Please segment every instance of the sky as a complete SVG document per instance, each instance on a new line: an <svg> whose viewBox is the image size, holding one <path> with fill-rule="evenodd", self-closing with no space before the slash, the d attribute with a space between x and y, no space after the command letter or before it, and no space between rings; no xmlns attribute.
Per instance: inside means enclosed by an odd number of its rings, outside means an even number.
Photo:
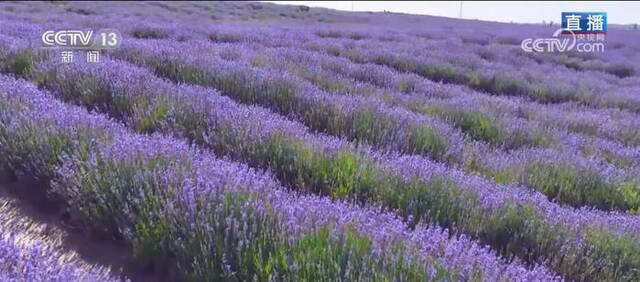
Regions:
<svg viewBox="0 0 640 282"><path fill-rule="evenodd" d="M568 1L265 1L279 4L300 5L306 5L312 7L323 7L348 11L385 11L459 18L460 10L460 3L462 2L462 18L504 22L529 23L539 23L543 21L560 23L561 12L607 12L608 24L625 24L640 23L640 1L578 1L572 2Z"/></svg>

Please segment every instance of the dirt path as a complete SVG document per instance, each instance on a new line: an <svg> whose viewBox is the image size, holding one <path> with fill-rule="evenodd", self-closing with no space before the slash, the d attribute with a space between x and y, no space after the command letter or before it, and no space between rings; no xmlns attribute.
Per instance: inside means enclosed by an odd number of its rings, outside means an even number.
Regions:
<svg viewBox="0 0 640 282"><path fill-rule="evenodd" d="M95 264L111 268L112 272L127 277L133 281L147 282L168 281L166 277L154 274L133 265L130 249L122 243L111 240L92 237L71 226L59 207L52 205L41 191L45 191L47 184L27 179L18 179L4 167L0 165L0 200L8 203L10 209L14 211L19 217L44 226L39 235L46 237L50 237L56 241L60 241L60 248L64 251L69 251L77 253L79 258L90 264Z"/></svg>

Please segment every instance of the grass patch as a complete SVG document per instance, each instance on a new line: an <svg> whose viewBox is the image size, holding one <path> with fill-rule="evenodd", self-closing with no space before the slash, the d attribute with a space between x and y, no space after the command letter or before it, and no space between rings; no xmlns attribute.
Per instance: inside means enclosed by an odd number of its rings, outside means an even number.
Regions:
<svg viewBox="0 0 640 282"><path fill-rule="evenodd" d="M468 134L475 140L480 140L489 142L495 144L499 144L504 142L504 135L500 127L497 125L488 117L478 112L467 112L455 109L449 109L432 106L426 106L421 109L422 112L444 118L450 120L454 125L456 127Z"/></svg>
<svg viewBox="0 0 640 282"><path fill-rule="evenodd" d="M526 174L529 179L523 179L525 183L541 192L551 199L556 199L561 202L575 207L590 206L605 210L612 210L612 209L625 211L638 209L638 193L640 189L637 184L629 183L623 184L619 187L604 181L600 175L596 172L576 169L561 165L557 165L545 163L527 165Z"/></svg>

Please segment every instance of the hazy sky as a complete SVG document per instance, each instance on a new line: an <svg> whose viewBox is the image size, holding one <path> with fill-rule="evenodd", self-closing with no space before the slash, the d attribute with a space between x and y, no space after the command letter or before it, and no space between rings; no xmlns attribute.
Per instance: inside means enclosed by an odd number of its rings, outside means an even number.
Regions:
<svg viewBox="0 0 640 282"><path fill-rule="evenodd" d="M450 2L441 1L318 1L264 1L282 4L303 5L314 7L323 7L349 11L377 11L386 11L441 16L458 18L459 16L461 2L463 7L462 17L468 19L475 19L505 22L532 23L539 23L543 21L548 21L560 22L562 12L607 12L609 24L623 24L640 23L640 1L605 1L597 2L581 1L571 2L553 1L549 2L539 1L454 1Z"/></svg>

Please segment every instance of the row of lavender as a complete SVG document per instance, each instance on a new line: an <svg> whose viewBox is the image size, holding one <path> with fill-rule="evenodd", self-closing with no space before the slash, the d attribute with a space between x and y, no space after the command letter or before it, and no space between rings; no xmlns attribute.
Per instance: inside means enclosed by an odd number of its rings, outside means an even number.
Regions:
<svg viewBox="0 0 640 282"><path fill-rule="evenodd" d="M472 70L478 70L489 67L493 64L519 64L511 67L539 68L543 67L548 63L557 68L558 73L584 78L588 75L597 80L601 80L607 84L618 83L635 74L633 67L621 64L610 64L594 56L585 58L589 53L582 54L578 53L555 54L551 55L543 53L526 53L521 50L520 40L512 42L516 44L478 44L474 42L467 42L463 39L455 38L438 39L409 36L404 35L399 39L393 39L393 48L399 48L405 52L431 56L448 61L451 66L463 67ZM354 42L354 37L340 36L340 31L330 30L315 33L330 40L349 39L345 42ZM369 45L383 44L390 45L387 40L375 38L365 38L365 40L357 38L358 44ZM409 44L418 44L425 47L419 49L410 47ZM326 36L334 32L339 34L336 36ZM448 56L443 51L443 47L449 52ZM570 82L560 79L561 83ZM458 54L454 58L449 54Z"/></svg>
<svg viewBox="0 0 640 282"><path fill-rule="evenodd" d="M528 55L519 50L519 46L498 45L480 46L447 38L438 40L400 34L388 35L380 30L378 36L373 36L362 30L344 31L333 29L322 29L318 30L282 28L273 33L273 29L265 28L258 31L245 27L229 30L219 29L212 31L200 28L185 29L179 25L169 28L151 24L146 26L128 27L134 36L140 38L178 38L183 41L192 38L200 39L207 33L210 40L218 42L258 42L272 46L284 46L292 43L303 44L305 48L324 51L334 55L344 56L357 62L369 62L389 66L402 71L414 72L430 79L465 85L480 90L502 95L522 95L537 101L554 103L559 102L572 101L598 107L615 107L634 110L638 110L638 102L633 94L637 89L637 79L633 66L619 63L603 66L602 60L587 64L577 64L583 59L573 54L562 62L562 56ZM296 36L289 35L283 36L275 33L309 34ZM425 48L415 49L416 44Z"/></svg>
<svg viewBox="0 0 640 282"><path fill-rule="evenodd" d="M571 105L565 106L542 105L537 103L529 103L520 99L514 99L522 110L514 109L514 105L504 104L511 99L503 99L476 94L455 85L444 86L420 81L416 76L405 73L398 73L395 69L372 63L364 63L362 67L356 67L361 64L352 65L350 69L340 70L345 65L342 61L336 66L337 60L328 60L332 63L324 63L333 71L348 71L348 77L393 89L399 92L417 92L431 95L469 99L472 103L481 99L486 103L490 103L498 110L515 116L520 112L525 111L527 119L532 119L582 133L592 134L596 132L600 135L632 145L638 145L639 132L635 128L633 121L638 120L635 115L614 109L597 109L581 108L573 109ZM300 47L303 41L306 49L317 50L319 42L303 31L280 28L264 28L257 30L246 27L226 30L219 28L213 31L191 30L178 25L173 27L154 28L135 27L131 32L135 37L144 38L171 38L175 36L189 38L196 37L200 33L209 34L209 40L216 42L237 43L237 45L231 45L225 55L230 58L240 56L239 50L233 48L256 43L269 47ZM622 85L614 84L609 87L632 85L638 78L629 78ZM545 110L541 112L534 112L532 108ZM515 64L528 66L527 62ZM595 79L585 79L581 81L591 81ZM364 72L372 76L363 76ZM395 44L387 43L392 46Z"/></svg>
<svg viewBox="0 0 640 282"><path fill-rule="evenodd" d="M250 47L235 45L211 45L210 49L218 51L216 55L227 60L238 61L241 57L243 62L258 67L266 67L282 72L287 72L302 77L328 93L336 93L346 95L375 96L392 106L400 106L412 111L436 116L447 120L474 139L487 142L507 150L526 146L543 147L553 147L559 150L574 152L585 152L609 159L618 164L628 164L635 165L640 151L619 142L572 133L565 129L549 127L540 121L532 120L510 111L499 109L502 105L481 100L481 96L471 97L460 94L450 97L440 97L448 94L434 85L424 89L428 93L399 93L389 89L388 84L407 85L407 80L397 78L397 74L383 67L367 64L363 65L347 63L343 60L334 60L316 53L310 53L291 48L282 48L257 51ZM496 102L509 103L502 99ZM512 101L512 105L517 105L517 101ZM377 86L379 81L383 81L382 85ZM413 80L410 84L420 83Z"/></svg>
<svg viewBox="0 0 640 282"><path fill-rule="evenodd" d="M638 90L636 77L629 78L629 85L610 84L608 80L617 80L613 77L606 77L598 79L591 78L601 76L599 72L584 71L585 75L576 75L583 73L568 70L562 71L562 67L555 65L541 64L533 68L517 68L522 62L518 61L513 64L494 62L487 63L476 69L466 66L453 63L446 45L440 45L441 55L437 56L414 51L413 44L407 44L403 47L392 44L363 42L353 43L349 38L336 41L336 39L314 41L305 46L314 50L321 50L337 56L342 56L359 63L366 62L385 65L404 72L411 72L432 80L465 85L477 90L499 95L510 95L523 96L535 101L543 103L551 103L574 102L594 107L610 107L626 109L636 112L640 111L640 100L633 94ZM516 57L515 60L529 60L525 57Z"/></svg>
<svg viewBox="0 0 640 282"><path fill-rule="evenodd" d="M633 52L640 50L640 41L631 38L635 32L615 29L606 35L605 52L601 53L572 52L568 53L523 53L520 46L522 39L536 37L543 38L548 37L558 29L532 25L520 25L515 27L508 25L475 21L462 25L451 20L450 25L457 25L456 29L450 26L431 26L427 28L410 30L398 32L392 28L372 28L364 29L358 26L322 27L314 29L313 33L319 37L334 39L345 38L353 40L365 40L383 42L398 42L402 44L413 44L427 47L444 47L451 53L456 53L456 57L448 56L449 61L475 67L491 61L510 63L517 62L527 64L523 67L534 67L538 64L549 63L579 71L597 71L603 74L594 73L596 77L611 80L605 74L610 74L621 78L625 78L637 74L638 67L629 63L631 58L637 57ZM241 41L248 38L241 33L235 33L228 30L220 29L220 33L225 35L217 38ZM144 26L130 27L137 30L144 29L166 30L164 26L155 24ZM442 52L431 52L438 49L430 48L422 48L421 52L425 52L436 55L442 55ZM169 36L184 35L178 30L169 30L163 34ZM564 72L570 75L575 74L581 76L580 72Z"/></svg>
<svg viewBox="0 0 640 282"><path fill-rule="evenodd" d="M500 112L505 112L512 116L522 115L523 110L527 119L535 118L541 113L535 113L531 111L531 107L541 107L544 109L553 109L552 114L541 115L545 118L536 118L545 123L551 122L558 127L567 128L579 132L591 134L595 131L599 134L632 145L637 144L638 136L638 132L634 130L633 121L638 120L622 112L612 112L608 113L604 111L590 110L594 113L587 115L583 115L575 114L570 116L574 118L565 123L560 123L557 121L563 121L563 115L567 109L564 108L560 109L552 107L535 104L526 105L527 108L518 110L512 109L514 105L505 105L505 99L498 99L493 101L484 99L483 102L491 101L493 107L497 107ZM221 35L215 35L214 41L247 42L261 42L267 39L272 39L285 31L277 29L259 31L267 33L264 37L253 38L251 35L257 36L257 34L236 34L232 32L228 32ZM366 68L356 68L355 73L354 70L350 70L350 75L357 79L363 79L363 71L375 71L375 78L367 77L364 80L368 82L379 83L388 88L390 70L383 71L377 70L370 64L365 64ZM487 98L480 95L475 95L474 99L469 99L467 91L460 92L460 89L455 88L439 89L437 95L445 95L449 96L453 95L457 98L462 99L469 103L477 102L480 97ZM415 77L405 77L395 82L398 91L424 91L421 89L416 89L416 82ZM301 40L309 40L304 34L294 37L295 33L289 37L294 39L293 41L289 40L279 41L277 46L285 46L290 47L300 43L294 43ZM229 46L224 56L231 58L240 56L239 50L248 51L244 48L236 49L243 44ZM333 60L329 67L333 71L342 71L337 69L344 65L342 61L339 65L335 64L336 60ZM155 30L151 29L147 31L151 34L167 32L165 29ZM348 85L339 84L338 86L324 85L328 87L341 88L348 88ZM133 33L138 35L138 37L145 37L140 35L141 31L137 28ZM433 85L427 85L427 92L433 92ZM596 112L601 117L597 120L593 120ZM600 126L599 123L607 122L607 126ZM342 89L344 91L349 91L354 88ZM616 120L615 124L610 121L612 118ZM270 40L266 46L273 44ZM179 33L183 36L190 33ZM622 148L614 145L612 148ZM163 37L156 34L155 37ZM247 29L242 32L251 31ZM203 55L208 53L203 51ZM226 38L221 40L219 37ZM200 52L205 49L199 49ZM421 85L418 87L426 87ZM282 58L279 57L274 60Z"/></svg>
<svg viewBox="0 0 640 282"><path fill-rule="evenodd" d="M331 92L344 92L348 94L369 95L373 94L389 96L390 102L398 103L417 111L426 104L448 104L462 112L468 104L476 104L481 108L476 110L494 123L498 123L507 132L494 138L490 135L476 134L478 138L512 147L529 144L536 145L535 136L528 136L526 132L534 132L528 134L550 135L542 125L547 125L553 118L536 117L533 107L553 110L553 106L545 106L534 103L526 103L523 99L486 96L458 87L448 87L425 81L415 75L400 73L388 67L367 63L362 64L354 63L347 59L327 56L321 53L307 52L294 48L270 48L266 55L240 46L243 45L228 45L220 44L214 49L221 50L219 55L226 59L235 59L247 56L253 65L258 66L266 63L283 69L292 64L296 72L300 72L302 76ZM637 120L635 115L617 117L612 114L604 114L598 121L561 119L550 125L561 130L569 130L586 134L606 137L630 145L639 145L638 132L632 127ZM608 122L607 126L601 126L596 122L605 122L607 117L612 115L616 122ZM595 113L599 110L587 110L574 114L586 116L591 112ZM507 125L514 121L522 126ZM559 110L555 110L566 114L567 109ZM524 140L517 143L516 138ZM518 137L507 137L514 134ZM283 60L289 64L282 64ZM527 128L519 130L521 126Z"/></svg>
<svg viewBox="0 0 640 282"><path fill-rule="evenodd" d="M517 182L538 189L553 199L579 207L587 205L603 209L636 210L640 204L637 193L639 189L637 176L638 166L634 161L639 153L631 149L622 152L622 156L612 153L609 142L589 142L582 139L554 132L555 137L569 144L556 149L525 148L512 152L491 149L489 144L465 139L464 135L453 126L429 116L411 112L401 107L388 106L384 100L371 97L332 95L299 78L271 69L256 69L241 62L209 58L205 50L213 46L206 43L190 48L194 43L184 44L165 41L130 41L114 55L152 68L156 73L174 80L211 86L220 89L225 94L240 102L265 106L277 112L300 120L312 129L361 143L369 144L381 150L390 150L410 154L420 154L436 160L459 165L506 183ZM631 164L616 168L603 158L599 159L591 154L605 156ZM586 147L590 150L585 157L577 157ZM208 58L195 57L188 54L200 54ZM274 56L274 60L284 61L280 57ZM433 104L424 104L437 110ZM484 124L473 125L482 128Z"/></svg>
<svg viewBox="0 0 640 282"><path fill-rule="evenodd" d="M558 106L529 103L519 99L503 99L472 93L464 88L453 85L444 86L417 80L415 75L397 74L394 69L379 71L367 66L366 71L374 71L375 78L366 77L365 81L386 86L390 79L380 77L384 75L393 75L400 78L392 80L396 91L415 91L432 95L435 90L437 94L464 100L465 104L490 104L487 108L493 110L482 114L492 114L494 119L496 115L505 114L511 116L524 116L525 118L556 127L582 133L610 138L628 145L639 145L640 132L638 132L637 115L615 109L594 109L575 107L571 104ZM407 41L416 39L415 37L388 31L373 30L373 36L358 30L351 32L297 29L286 26L268 27L228 26L218 27L195 26L176 22L159 24L154 22L128 23L134 19L128 19L123 23L121 18L107 20L110 26L118 26L132 36L140 38L168 38L179 41L185 41L206 39L218 42L245 43L256 43L272 47L285 47L300 46L302 42L306 42L306 46L315 50L317 35L329 34L333 37L342 38L352 33L357 34L354 38L374 38L379 41L386 42L391 46L395 46L395 40ZM105 17L98 18L77 18L78 24L105 26ZM527 62L519 62L518 65L535 69L536 65L532 65ZM636 79L626 79L624 85L633 85ZM498 53L503 57L512 57L511 52ZM356 79L363 77L357 73L349 75ZM624 51L613 50L609 53L617 54ZM237 56L237 52L230 51L231 56ZM335 72L337 66L331 65L331 69ZM611 150L621 147L611 145ZM575 76L571 72L565 76ZM593 78L582 81L593 81ZM554 58L558 56L545 55Z"/></svg>
<svg viewBox="0 0 640 282"><path fill-rule="evenodd" d="M366 29L356 25L348 26L326 26L314 28L305 28L305 35L299 29L291 25L278 25L279 33L264 36L272 27L267 28L237 25L229 27L192 25L158 23L151 20L146 20L140 24L122 27L134 36L140 38L168 38L181 40L204 39L226 42L244 42L257 41L274 46L279 46L290 39L307 40L319 37L331 39L348 39L358 41L367 41L388 42L429 46L445 46L448 51L463 49L454 57L448 56L449 61L462 63L464 65L476 67L491 61L513 63L515 59L525 67L534 67L539 64L550 63L577 71L594 70L604 74L594 74L599 78L610 80L605 74L611 74L622 78L633 76L636 72L637 67L629 64L627 58L635 56L633 52L640 49L640 45L629 38L631 31L613 30L607 37L607 49L604 54L582 53L553 54L539 53L523 53L520 48L521 39L532 36L549 37L556 29L546 27L524 26L510 29L500 25L478 22L468 23L473 26L480 25L480 30L459 24L454 32L449 26L432 25L427 28L407 30L399 33L392 27L375 27L367 26ZM422 52L432 52L435 48L423 48ZM565 72L568 74L581 76L580 72ZM443 55L440 51L435 53L435 55Z"/></svg>
<svg viewBox="0 0 640 282"><path fill-rule="evenodd" d="M391 50L397 47L413 53L428 54L430 58L437 57L443 58L436 67L441 66L444 71L457 68L476 70L485 69L495 69L497 63L499 71L495 81L510 84L519 83L510 78L515 69L510 65L516 61L521 72L535 71L523 79L536 87L549 87L549 84L539 82L548 81L547 74L543 70L559 71L562 67L556 64L559 60L561 65L567 66L571 69L561 70L558 77L554 79L553 84L563 84L554 88L563 92L570 91L574 88L583 88L587 93L582 94L601 96L597 88L606 85L605 89L612 89L611 85L623 80L622 87L637 84L637 78L618 80L614 77L599 73L587 73L583 72L593 69L616 75L623 78L634 75L634 66L627 64L629 58L640 45L629 39L628 31L614 30L606 36L613 39L613 46L603 55L576 54L570 53L566 56L552 55L535 55L525 56L517 47L521 38L526 35L547 36L554 30L542 27L520 26L511 30L503 26L477 22L472 23L488 27L484 30L478 31L452 22L443 26L434 26L416 31L399 33L392 28L363 29L357 26L334 28L299 29L288 25L278 25L277 34L269 32L271 28L240 27L234 28L189 24L194 19L180 18L179 22L159 22L156 14L138 13L132 15L128 9L114 13L100 13L101 17L84 17L71 13L65 13L74 18L79 18L94 25L104 26L105 18L111 23L122 23L121 28L140 38L170 38L182 41L194 38L200 39L209 37L213 41L234 42L258 41L279 47L284 42L296 42L324 38L328 41L344 41L348 43L361 43L365 45L376 44ZM43 14L37 20L45 23L55 21L59 18L60 13ZM418 51L414 50L415 44L445 48L424 48ZM624 100L633 97L623 93L617 98ZM614 106L628 107L622 102L612 101ZM451 25L456 25L458 29L454 32L449 31ZM594 81L588 87L584 87L584 81ZM474 84L475 79L470 79L463 84ZM448 73L451 77L466 71ZM28 13L9 16L28 17ZM484 76L483 71L470 76ZM553 62L553 66L545 66L545 62ZM607 60L615 61L615 64L608 64ZM94 10L86 7L80 10ZM541 94L534 91L528 94ZM585 97L573 97L581 100ZM489 44L489 39L496 41ZM457 56L449 56L452 52Z"/></svg>
<svg viewBox="0 0 640 282"><path fill-rule="evenodd" d="M412 232L393 215L312 196L298 196L284 192L270 177L239 164L217 159L207 152L190 147L186 143L157 135L149 136L132 134L120 125L102 116L62 103L25 81L2 77L0 81L0 133L2 160L18 174L51 180L53 192L61 197L86 228L117 234L132 245L137 259L159 266L175 267L181 278L204 280L220 278L249 279L317 279L330 277L351 280L385 278L419 280L432 279L531 280L555 280L544 267L528 272L516 262L506 265L489 252L463 237L450 239L447 230L418 226Z"/></svg>
<svg viewBox="0 0 640 282"><path fill-rule="evenodd" d="M229 69L229 65L233 65L223 62L220 64L211 64L211 61L205 59L198 62L200 63L194 63L194 61L184 57L179 57L181 58L172 62L167 62L166 58L171 58L171 52L153 45L146 45L142 48L139 50L147 50L142 55L138 52L134 52L133 57L134 57L134 61L141 60L137 62L140 63L150 65L155 69L156 73L163 74L175 79L175 75L178 75L178 77L184 77L183 75L186 75L186 77L193 75L192 79L182 79L186 81L200 83L221 88L225 90L224 94L228 95L233 98L246 103L255 103L268 106L272 109L276 111L297 117L303 117L302 120L307 121L304 115L300 113L290 112L284 111L278 108L278 105L282 106L283 103L287 103L293 97L286 97L287 99L275 100L279 101L278 104L272 104L271 100L268 98L264 100L260 100L264 97L257 98L258 100L250 100L253 98L251 96L247 97L242 95L256 95L259 93L251 93L251 91L254 91L253 86L257 89L264 91L259 94L269 93L269 89L275 92L277 92L283 88L270 89L268 85L263 87L257 86L252 85L253 82L260 82L260 75L257 80L256 77L248 78L240 78L231 76L226 78L219 78L225 76L225 74L231 74L233 75L242 74L243 71L247 71L247 69ZM416 167L420 168L417 170L428 170L425 165L422 161L414 162L415 163L409 162L407 164L406 159L402 159L402 160L392 158L390 159L384 159L378 164L382 169L384 176L384 168L395 170L395 173L404 177L407 179L407 172L412 172L411 165L415 165L414 172ZM437 218L443 214L453 215L454 218L461 213L456 212L456 208L450 208L453 206L460 205L460 203L469 202L464 197L451 201L450 199L447 204L442 205L441 202L436 202L435 208L436 209L431 209L427 212L436 214L436 220L441 224L448 224L447 221L451 219ZM358 181L362 184L354 184L351 188L344 189L345 185L340 182L337 189L338 191L342 190L353 191L351 197L356 198L362 198L361 194L368 194L370 189L367 189L367 181L370 175L367 171L366 167L369 167L364 160L362 166L365 167L364 172L364 177L360 176L363 180ZM539 256L540 257L553 258L549 260L551 260L559 258L554 255L554 251L549 251L548 249L540 248L545 250L536 254L535 251L527 254L533 257ZM573 187L579 187L585 183L593 183L594 179L592 175L580 175L578 176L572 175L569 176L573 179L585 180L585 182L578 183ZM555 171L550 172L545 175L541 175L542 181L547 181L553 185L554 181L558 180L562 175L560 177L553 179ZM522 217L524 218L529 217L527 223L528 224L535 226L535 220L530 220L536 217L534 214L528 214L525 212L520 211L518 217ZM397 116L388 119L384 118L384 115L374 115L377 122L382 122L389 121L393 123L398 121ZM413 201L413 199L423 197L428 193L424 190L414 194L410 192L407 193L409 196L410 201ZM316 100L308 104L313 106L307 108L310 109L314 106L317 108L322 106L322 102L330 100L332 98L329 96L324 96L327 97L324 101L322 100ZM506 250L507 253L517 253L522 246L517 247L513 250L504 249L505 241L501 241L503 242L498 243L498 249ZM486 232L487 226L492 226L492 222L484 226L474 226L471 230L475 229L476 234L481 232L480 230L485 230ZM544 239L537 238L532 240L536 244L544 246L545 244L552 245L554 243L545 242ZM376 181L383 186L393 187L396 186L393 181ZM631 247L637 244L634 239L627 241L627 239L623 239L618 241L618 243L627 242L624 244L629 244L628 247ZM305 94L301 94L302 99L314 96L313 92L307 92L301 91ZM326 116L335 117L340 117L340 111L333 111L335 112L327 111L330 113ZM152 50L159 50L157 49L164 50L164 52L159 52L164 55L162 55L154 58ZM563 269L563 265L559 267L556 265L558 271L564 274L568 273L572 270ZM553 161L555 159L549 158L554 156L551 154L540 154L542 159L547 156L547 160ZM632 182L630 185L623 187L628 189L629 192L633 193L635 187ZM400 127L408 123L402 121L410 120L411 119L400 119L400 121L395 125ZM521 233L535 233L541 231L536 229L538 228L532 228ZM490 238L494 235L490 235L483 238L489 243L495 245L497 240L493 241L486 238ZM209 79L213 77L222 80L221 84L217 82L211 83ZM303 104L299 104L290 108L298 110L304 109ZM435 197L436 199L440 200L443 198L445 199L449 196L445 194L441 194ZM382 199L387 202L386 203L392 207L397 206L392 199L391 201ZM339 162L329 166L341 168L347 168L350 166L340 166ZM411 188L408 189L399 187L399 189L392 189L393 193L397 193L402 189L411 191ZM416 204L400 204L401 209L409 207ZM361 137L367 136L363 134L364 135L358 136L357 134L355 138L347 136L347 138L353 139L357 141ZM626 200L633 199L633 197L624 197L628 195L621 195L623 196L617 199L624 199ZM356 120L352 122L355 125L359 124L363 124L362 120ZM373 123L364 123L366 126L375 128ZM291 163L295 163L293 166L297 166L298 163L304 163L304 161L297 163L294 161L289 161L289 166ZM345 136L342 134L329 131L327 132L333 134L340 136ZM435 136L446 136L446 133L441 135L442 131L439 131ZM608 200L615 200L615 198L608 195L603 198L608 198ZM435 188L436 192L439 188L438 185L432 185L431 189ZM433 208L433 204L428 201L425 201L421 204L427 204L432 206ZM312 123L310 128L315 129L324 129L322 128L314 127ZM456 223L465 222L458 219L459 220L452 220ZM341 108L342 112L349 112L345 108ZM417 215L419 219L419 216L422 212L418 209ZM293 155L300 155L304 156L304 149L302 154L296 153ZM380 196L375 196L376 192L373 192L373 199ZM205 69L205 71L198 73L198 67L200 70ZM558 215L554 213L553 215L548 215L551 217L555 217ZM211 70L216 68L216 71L212 72L206 72ZM500 220L502 220L509 217L509 215L505 216ZM318 184L311 186L317 189ZM561 260L568 259L564 255ZM515 229L520 229L518 227L509 226ZM525 157L527 153L523 153L521 156ZM566 252L569 248L564 248L563 251ZM414 211L413 215L415 220L416 213ZM490 219L483 224L493 221ZM510 236L515 237L523 235L512 235ZM180 63L173 65L171 64L176 62L176 61ZM240 86L240 90L233 88ZM286 163L279 166L286 167ZM483 198L487 195L485 194L479 197ZM492 218L488 214L485 218ZM311 181L309 182L313 184L318 182ZM274 168L273 166L269 166L270 170ZM575 264L568 268L572 268L575 267ZM320 169L314 169L317 171L323 171ZM443 209L442 206L450 206ZM579 268L584 267L584 265L576 267ZM629 219L634 220L632 215ZM469 214L474 214L477 212L467 213ZM515 244L522 244L522 241ZM364 191L362 191L362 186L364 186ZM525 239L525 241L532 239L530 237L529 239ZM595 182L599 181L596 177ZM621 190L626 194L627 191ZM518 234L520 231L513 232ZM334 101L338 99L333 97ZM595 238L588 235L587 237ZM324 175L332 175L328 173ZM551 177L551 181L547 180ZM401 212L401 214L407 213L405 212ZM223 69L223 72L218 70ZM600 247L595 247L596 250ZM600 237L598 240L603 239ZM598 255L601 256L602 252ZM143 56L141 57L137 57L135 56ZM195 71L193 70L195 65ZM274 76L270 76L271 79ZM599 238L599 235L595 236ZM521 252L520 255L524 255ZM633 261L633 259L629 261L627 262ZM580 273L585 273L583 268L584 271ZM242 88L247 86L247 88ZM371 155L367 153L366 155ZM369 198L371 197L363 196ZM510 212L505 212L507 214ZM617 247L613 249L618 249ZM593 254L592 252L589 256ZM465 184L460 185L464 186ZM509 245L510 243L505 244ZM568 173L572 173L571 171ZM377 192L378 194L381 192ZM384 195L384 191L382 194ZM631 196L634 194L630 194ZM488 198L484 198L485 200ZM597 245L598 243L594 243ZM630 267L633 269L634 267ZM181 80L180 78L177 79ZM505 211L503 210L501 212Z"/></svg>
<svg viewBox="0 0 640 282"><path fill-rule="evenodd" d="M282 40L276 36L276 33L285 31L275 29L255 31L246 28L236 32L233 30L210 32L211 36L210 40L218 42L258 42L270 46L290 46L297 43L304 42L306 48L310 48L317 51L317 48L327 48L330 50L325 50L338 56L340 51L331 49L332 40L314 41L312 37L308 36L307 37L301 36L296 37L292 36L294 40ZM571 73L561 73L560 77L575 77L584 78L577 84L584 85L584 81L592 81L595 86L604 84L609 85L608 88L618 90L619 81L610 77L602 77L596 76L582 77L580 72L575 72ZM540 68L528 61L513 61L520 57L519 52L515 52L507 52L499 53L501 60L507 61L511 64L527 67L534 70ZM637 78L628 78L622 84L621 86L637 84ZM162 34L162 32L169 34L176 31L171 29L151 29L156 31L158 33ZM361 49L356 50L352 41L346 41L345 45L349 46L355 53ZM410 48L414 46L421 46L415 42L408 42L404 44L406 48ZM361 50L390 50L385 46L378 46L386 48L365 48ZM380 44L387 44L391 47L397 46L396 42L389 43L384 39ZM465 52L469 52L469 45L463 45L456 48L464 48ZM566 83L566 78L559 81L553 81L553 85L560 83ZM536 72L546 78L548 72L542 71ZM454 56L448 55L452 61L460 56ZM483 49L478 52L481 57L483 52L489 52ZM500 73L513 73L513 70L508 70ZM439 49L450 51L448 46ZM482 62L476 62L471 65L482 65ZM567 88L572 88L574 84L570 84ZM180 34L183 36L186 32L182 31ZM294 30L289 32L295 34ZM514 53L514 55L508 55L506 54ZM497 54L498 51L491 51ZM425 44L431 44L426 41ZM498 50L502 52L507 50ZM551 66L545 66L546 69ZM534 76L535 79L540 76ZM145 29L139 27L137 29ZM354 54L346 54L348 56ZM610 98L612 95L608 95ZM475 48L470 48L472 50Z"/></svg>
<svg viewBox="0 0 640 282"><path fill-rule="evenodd" d="M579 189L587 193L593 192L600 185L612 184L620 189L623 196L632 201L637 190L634 185L639 182L632 177L638 174L639 147L629 147L614 141L571 133L564 130L547 127L539 122L532 122L515 115L496 114L494 107L461 97L443 99L437 98L425 98L418 95L399 94L371 86L322 69L322 63L331 64L330 69L338 68L341 73L348 72L360 77L372 77L372 74L381 73L375 66L354 67L343 62L323 61L314 54L310 54L289 48L256 52L240 46L233 46L235 51L241 50L243 54L250 54L248 60L253 64L266 65L279 71L292 73L305 78L324 90L347 95L377 96L392 106L399 105L407 109L420 113L425 113L443 118L477 141L485 141L506 149L514 147L540 147L540 149L521 149L505 153L500 150L489 150L479 153L473 153L473 146L465 146L465 160L466 168L482 173L488 177L496 178L502 182L518 182L541 191L547 195L560 201L578 205L582 204L603 206L603 199L569 199L563 190L572 190ZM569 167L576 170L574 177L579 178L587 177L597 184L570 182L563 183L552 175L536 176L538 172L534 167L539 165L558 166L557 171ZM557 182L556 187L550 187L551 182ZM229 50L218 45L218 49ZM394 78L391 74L384 78ZM587 160L576 155L584 155ZM488 148L489 143L481 147ZM625 177L611 175L626 175ZM223 56L228 53L222 51Z"/></svg>
<svg viewBox="0 0 640 282"><path fill-rule="evenodd" d="M213 92L197 88L171 86L144 71L119 62L107 62L101 66L75 65L71 68L52 63L32 69L34 79L42 85L52 88L64 99L108 112L115 117L123 118L131 126L142 131L160 131L187 137L212 149L260 167L271 169L281 181L295 187L336 197L378 202L397 210L413 223L428 219L480 238L506 254L518 254L531 262L552 261L555 269L564 274L580 276L590 272L590 262L582 256L616 261L618 247L604 247L613 238L630 250L636 248L634 239L623 234L633 234L634 217L601 214L597 212L563 209L545 200L541 195L531 194L518 187L501 187L417 157L393 156L381 156L364 148L354 149L352 145L327 137L309 135L304 127L255 107L241 107ZM590 275L607 276L634 270L633 260L612 266L616 270L606 269ZM536 245L538 249L528 249L530 244ZM602 229L618 230L613 233Z"/></svg>

